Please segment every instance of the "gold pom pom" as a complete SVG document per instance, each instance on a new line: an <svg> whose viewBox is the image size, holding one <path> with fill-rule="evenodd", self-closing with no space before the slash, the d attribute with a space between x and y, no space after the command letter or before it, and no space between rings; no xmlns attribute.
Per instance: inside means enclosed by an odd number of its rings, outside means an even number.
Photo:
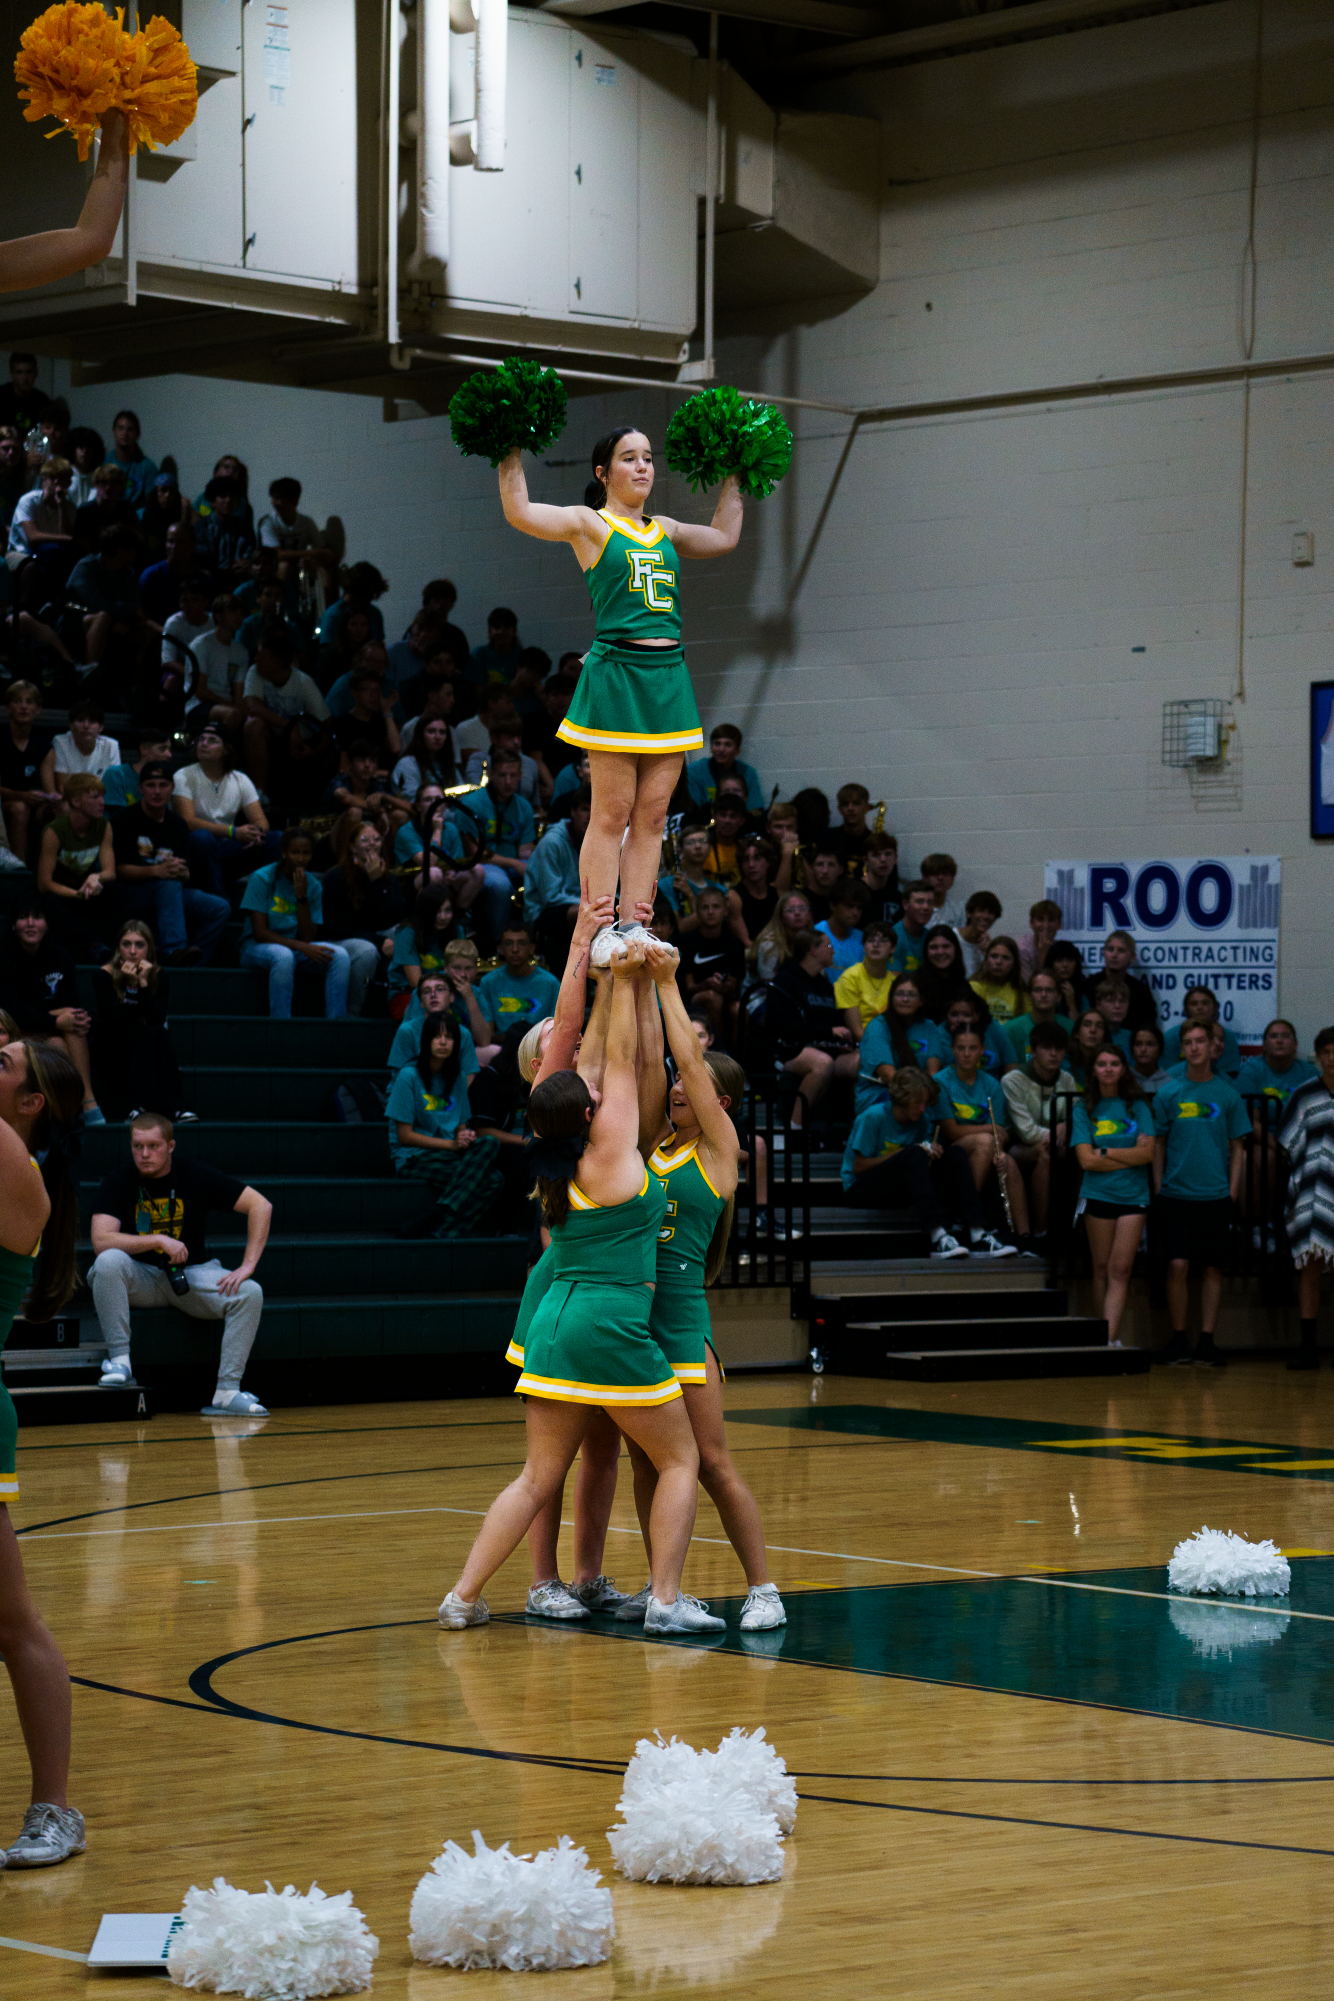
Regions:
<svg viewBox="0 0 1334 2001"><path fill-rule="evenodd" d="M121 9L114 20L97 4L82 4L80 0L58 0L24 31L15 67L20 99L28 100L24 118L34 123L50 115L76 138L80 160L85 160L103 114L120 103L122 48L128 40L121 25Z"/></svg>
<svg viewBox="0 0 1334 2001"><path fill-rule="evenodd" d="M155 17L133 37L126 37L119 106L126 113L129 129L129 149L132 154L141 143L151 149L177 141L193 122L197 109L197 69L178 31L162 17Z"/></svg>
<svg viewBox="0 0 1334 2001"><path fill-rule="evenodd" d="M80 160L85 160L104 113L120 108L127 117L129 151L174 143L192 123L197 111L197 70L177 29L159 16L131 37L123 27L124 8L118 8L114 19L90 0L58 0L24 31L15 70L29 123L53 116L77 141Z"/></svg>

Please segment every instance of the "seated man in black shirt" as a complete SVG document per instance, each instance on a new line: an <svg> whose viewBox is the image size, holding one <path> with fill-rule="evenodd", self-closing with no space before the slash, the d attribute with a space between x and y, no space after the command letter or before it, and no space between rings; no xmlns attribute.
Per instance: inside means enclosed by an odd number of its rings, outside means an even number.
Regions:
<svg viewBox="0 0 1334 2001"><path fill-rule="evenodd" d="M868 835L863 858L862 880L869 896L864 915L866 922L881 921L897 927L903 917L902 888L898 878L898 846L893 836L885 833Z"/></svg>
<svg viewBox="0 0 1334 2001"><path fill-rule="evenodd" d="M697 926L679 939L680 961L677 978L689 1008L707 1017L716 1040L732 1046L741 983L745 972L744 950L727 923L727 899L722 889L707 888L699 892L696 902Z"/></svg>
<svg viewBox="0 0 1334 2001"><path fill-rule="evenodd" d="M817 923L828 919L832 891L845 872L841 855L833 836L826 835L819 838L802 857L805 894L811 907L813 920Z"/></svg>
<svg viewBox="0 0 1334 2001"><path fill-rule="evenodd" d="M214 1402L200 1412L205 1416L267 1416L264 1405L239 1387L264 1308L262 1288L252 1278L267 1241L273 1206L255 1189L194 1159L176 1158L173 1125L164 1115L149 1111L135 1116L130 1135L132 1163L104 1179L95 1200L90 1232L96 1256L88 1276L101 1330L109 1351L101 1376L102 1385L122 1386L133 1381L130 1353L130 1307L173 1307L194 1318L224 1321ZM206 1253L205 1228L209 1210L239 1214L246 1218L247 1240L242 1262L230 1272Z"/></svg>
<svg viewBox="0 0 1334 2001"><path fill-rule="evenodd" d="M842 824L829 835L848 871L855 872L864 855L871 831L867 824L870 796L866 787L859 783L849 783L841 787L835 797Z"/></svg>
<svg viewBox="0 0 1334 2001"><path fill-rule="evenodd" d="M397 691L369 666L354 669L348 681L353 705L348 712L334 718L332 732L341 754L341 771L348 771L350 747L355 743L374 744L378 757L377 770L387 782L394 765L403 754L402 739L392 714Z"/></svg>
<svg viewBox="0 0 1334 2001"><path fill-rule="evenodd" d="M798 1095L793 1108L792 1125L800 1130L810 1120L835 1076L856 1079L859 1057L852 1033L842 1021L829 971L834 961L834 945L828 934L809 931L797 935L792 956L780 966L772 986L790 1004L773 1009L780 1058L786 1071L799 1079ZM794 1049L798 1034L805 1037L804 1044Z"/></svg>

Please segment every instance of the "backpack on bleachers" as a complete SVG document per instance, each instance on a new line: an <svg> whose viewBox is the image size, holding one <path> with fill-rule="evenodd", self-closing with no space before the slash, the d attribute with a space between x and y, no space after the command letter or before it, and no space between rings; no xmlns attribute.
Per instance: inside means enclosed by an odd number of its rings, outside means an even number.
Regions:
<svg viewBox="0 0 1334 2001"><path fill-rule="evenodd" d="M343 1123L377 1123L384 1120L387 1092L369 1076L353 1076L333 1090L329 1102L329 1116L333 1121Z"/></svg>

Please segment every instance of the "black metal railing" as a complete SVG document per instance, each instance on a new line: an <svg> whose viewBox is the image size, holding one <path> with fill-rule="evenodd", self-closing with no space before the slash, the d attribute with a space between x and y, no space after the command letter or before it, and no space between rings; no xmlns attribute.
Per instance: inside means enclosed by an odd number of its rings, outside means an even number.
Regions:
<svg viewBox="0 0 1334 2001"><path fill-rule="evenodd" d="M745 1158L741 1166L735 1214L728 1255L719 1283L732 1287L791 1286L800 1279L810 1238L809 1138L805 1128L792 1125L789 1105L776 1089L752 1083L737 1123Z"/></svg>
<svg viewBox="0 0 1334 2001"><path fill-rule="evenodd" d="M1244 1143L1244 1173L1230 1228L1228 1278L1258 1281L1262 1305L1283 1305L1290 1296L1293 1266L1284 1224L1286 1158L1276 1138L1284 1107L1278 1099L1262 1094L1244 1095L1251 1131ZM1048 1284L1055 1288L1091 1271L1085 1235L1076 1215L1082 1172L1069 1137L1078 1093L1054 1093L1048 1115L1048 1142L1051 1149L1051 1195L1048 1228ZM1152 1302L1161 1303L1164 1264L1156 1249L1155 1204L1150 1200L1144 1248Z"/></svg>

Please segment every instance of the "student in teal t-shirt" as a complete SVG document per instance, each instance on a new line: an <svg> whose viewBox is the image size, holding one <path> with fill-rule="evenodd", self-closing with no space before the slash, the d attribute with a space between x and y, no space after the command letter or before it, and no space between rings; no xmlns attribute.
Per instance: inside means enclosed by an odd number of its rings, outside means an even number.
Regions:
<svg viewBox="0 0 1334 2001"><path fill-rule="evenodd" d="M535 963L532 938L525 924L510 922L503 931L497 944L502 965L479 980L476 991L479 1008L493 1027L496 1041L519 1022L529 1028L553 1013L560 989L559 980Z"/></svg>
<svg viewBox="0 0 1334 2001"><path fill-rule="evenodd" d="M466 1124L467 1099L455 1033L445 1016L430 1015L423 1018L418 1060L398 1073L386 1103L391 1158L397 1175L426 1182L436 1194L435 1206L423 1216L401 1227L399 1235L454 1237L465 1235L483 1221L503 1186L497 1159L500 1144L492 1134L479 1134Z"/></svg>
<svg viewBox="0 0 1334 2001"><path fill-rule="evenodd" d="M1083 1172L1080 1203L1092 1258L1096 1310L1107 1320L1109 1345L1120 1345L1118 1334L1135 1257L1143 1234L1156 1143L1152 1107L1143 1096L1122 1051L1113 1047L1102 1050L1093 1060L1085 1096L1075 1105L1070 1138Z"/></svg>
<svg viewBox="0 0 1334 2001"><path fill-rule="evenodd" d="M1031 1035L1033 1028L1042 1023L1058 1025L1069 1035L1072 1031L1072 1021L1058 1011L1061 997L1059 987L1051 974L1044 969L1035 973L1028 987L1029 1010L1004 1025L1004 1032L1012 1047L1016 1063L1021 1066L1029 1061L1032 1055Z"/></svg>
<svg viewBox="0 0 1334 2001"><path fill-rule="evenodd" d="M457 1009L462 1005L446 975L432 972L425 974L413 994L407 1011L394 1036L389 1055L389 1070L394 1077L405 1066L415 1063L420 1052L421 1022L424 1015L438 1013L448 1018L459 1036L460 1071L465 1080L477 1073L480 1068L475 1042L465 1021L460 1021Z"/></svg>
<svg viewBox="0 0 1334 2001"><path fill-rule="evenodd" d="M918 971L924 961L927 931L932 925L935 912L934 892L928 883L917 881L908 885L903 894L903 916L896 933L895 949L890 962L890 970L895 973Z"/></svg>
<svg viewBox="0 0 1334 2001"><path fill-rule="evenodd" d="M411 994L425 971L441 971L445 964L445 946L458 935L453 900L448 887L438 884L425 887L418 893L411 921L396 931L388 975L390 1019L400 1021L406 1011Z"/></svg>
<svg viewBox="0 0 1334 2001"><path fill-rule="evenodd" d="M981 1069L998 1081L1010 1070L1016 1067L1013 1045L1004 1029L990 1018L984 1002L970 991L960 993L950 1002L938 1032L941 1056L948 1062L954 1034L960 1026L975 1026L983 1044Z"/></svg>
<svg viewBox="0 0 1334 2001"><path fill-rule="evenodd" d="M887 1088L897 1067L915 1067L931 1077L940 1069L947 1053L935 1026L923 1013L919 985L913 975L901 974L892 982L886 1010L868 1022L860 1044L854 1109L857 1114L887 1102Z"/></svg>
<svg viewBox="0 0 1334 2001"><path fill-rule="evenodd" d="M1166 1068L1182 1059L1181 1039L1186 1025L1197 1021L1208 1027L1220 1021L1217 995L1207 986L1195 986L1187 989L1183 997L1183 1019L1166 1032L1163 1062ZM1224 1040L1224 1052L1221 1062L1214 1065L1215 1071L1234 1079L1239 1072L1242 1060L1238 1043L1234 1033L1221 1023Z"/></svg>
<svg viewBox="0 0 1334 2001"><path fill-rule="evenodd" d="M1022 1172L1007 1150L1006 1105L1000 1083L982 1070L983 1040L975 1024L967 1021L951 1034L951 1061L936 1077L939 1093L935 1108L941 1136L949 1145L963 1147L976 1189L981 1193L992 1174L1005 1177L1016 1234L1024 1239L1029 1233L1027 1198ZM998 1257L1015 1256L1016 1248L985 1228L969 1229L973 1251Z"/></svg>
<svg viewBox="0 0 1334 2001"><path fill-rule="evenodd" d="M960 1229L970 1229L975 1240L984 1233L985 1217L965 1152L958 1146L941 1147L928 1112L938 1085L922 1071L906 1065L896 1069L883 1103L856 1116L844 1153L841 1174L844 1190L858 1206L911 1207L936 1259L967 1258L969 1250L947 1229L946 1214L931 1171L938 1162L951 1212L960 1218Z"/></svg>
<svg viewBox="0 0 1334 2001"><path fill-rule="evenodd" d="M1213 1074L1210 1053L1210 1025L1187 1020L1180 1037L1186 1069L1184 1077L1170 1076L1152 1099L1157 1142L1154 1178L1159 1191L1157 1241L1168 1262L1167 1291L1172 1333L1165 1359L1173 1363L1193 1360L1217 1367L1221 1360L1214 1339L1235 1196L1242 1171L1243 1141L1251 1129L1241 1098L1228 1081ZM1189 1275L1192 1264L1202 1268L1200 1344L1192 1357L1186 1338Z"/></svg>
<svg viewBox="0 0 1334 2001"><path fill-rule="evenodd" d="M1264 1032L1261 1052L1244 1060L1235 1081L1237 1092L1243 1097L1263 1097L1276 1101L1277 1113L1270 1113L1270 1131L1276 1130L1278 1119L1292 1094L1299 1086L1319 1074L1315 1065L1297 1056L1297 1036L1293 1024L1280 1017L1269 1023ZM1259 1130L1258 1109L1255 1123Z"/></svg>

